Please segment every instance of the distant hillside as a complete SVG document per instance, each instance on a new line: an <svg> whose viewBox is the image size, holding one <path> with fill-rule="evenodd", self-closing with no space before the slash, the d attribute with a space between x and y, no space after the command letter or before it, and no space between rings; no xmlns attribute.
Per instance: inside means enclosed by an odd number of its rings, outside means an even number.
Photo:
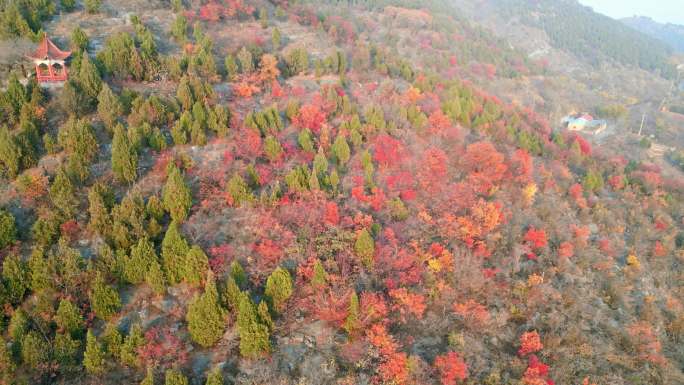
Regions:
<svg viewBox="0 0 684 385"><path fill-rule="evenodd" d="M620 20L625 24L639 31L664 42L679 52L684 52L684 26L675 24L667 23L665 24L659 23L648 17L638 16L633 16L635 17L625 18Z"/></svg>
<svg viewBox="0 0 684 385"><path fill-rule="evenodd" d="M625 65L633 65L649 71L659 71L665 76L671 76L674 72L668 60L673 51L668 45L647 35L630 28L618 21L601 14L594 12L591 8L583 6L574 0L540 0L532 2L524 0L490 0L506 18L517 18L524 24L545 30L555 47L568 51L581 58L597 64L608 58Z"/></svg>

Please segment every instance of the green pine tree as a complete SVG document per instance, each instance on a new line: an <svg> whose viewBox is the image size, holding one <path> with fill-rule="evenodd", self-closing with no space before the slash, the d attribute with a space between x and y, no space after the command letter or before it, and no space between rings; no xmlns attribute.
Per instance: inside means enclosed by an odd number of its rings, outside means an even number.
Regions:
<svg viewBox="0 0 684 385"><path fill-rule="evenodd" d="M88 54L85 53L81 61L79 71L77 78L81 89L92 101L97 99L102 87L102 80L99 72L96 66L90 59Z"/></svg>
<svg viewBox="0 0 684 385"><path fill-rule="evenodd" d="M4 283L4 294L9 301L13 304L21 303L22 299L29 288L30 282L29 276L30 272L25 263L15 254L8 254L3 262L2 269L2 276Z"/></svg>
<svg viewBox="0 0 684 385"><path fill-rule="evenodd" d="M116 180L120 182L129 184L134 182L137 177L138 154L129 139L126 130L121 124L117 124L114 129L114 135L112 143L111 163L113 172Z"/></svg>
<svg viewBox="0 0 684 385"><path fill-rule="evenodd" d="M22 155L21 147L18 144L14 136L10 132L7 126L2 125L0 128L0 175L3 175L13 180L19 174Z"/></svg>
<svg viewBox="0 0 684 385"><path fill-rule="evenodd" d="M193 284L199 284L209 267L207 257L203 250L198 245L193 245L185 257L183 265L183 280L188 283Z"/></svg>
<svg viewBox="0 0 684 385"><path fill-rule="evenodd" d="M262 354L271 351L271 346L269 338L268 326L261 324L258 320L256 307L247 293L242 293L239 303L237 321L238 327L238 331L240 338L240 352L243 357L251 358L255 358Z"/></svg>
<svg viewBox="0 0 684 385"><path fill-rule="evenodd" d="M130 283L134 284L138 284L144 281L150 268L153 263L157 262L157 256L154 248L154 244L146 237L144 237L139 239L138 243L131 248L130 257L125 259L124 267L122 266L124 279Z"/></svg>
<svg viewBox="0 0 684 385"><path fill-rule="evenodd" d="M186 110L181 115L177 121L176 121L171 130L171 134L173 141L174 145L182 145L188 143L188 137L192 128L192 116L190 112Z"/></svg>
<svg viewBox="0 0 684 385"><path fill-rule="evenodd" d="M179 231L178 224L174 221L172 221L169 226L162 242L162 253L161 251L162 266L166 277L171 285L178 283L182 280L184 267L186 256L190 250L190 247Z"/></svg>
<svg viewBox="0 0 684 385"><path fill-rule="evenodd" d="M14 221L14 216L6 210L0 209L0 249L3 249L7 246L13 243L17 238L17 228Z"/></svg>
<svg viewBox="0 0 684 385"><path fill-rule="evenodd" d="M50 353L48 345L45 343L45 339L36 331L30 331L22 337L20 345L21 353L21 359L30 369L37 370L42 366L47 364L49 359Z"/></svg>
<svg viewBox="0 0 684 385"><path fill-rule="evenodd" d="M336 192L340 182L339 174L338 174L337 170L333 169L330 173L328 180L332 188L333 192Z"/></svg>
<svg viewBox="0 0 684 385"><path fill-rule="evenodd" d="M82 371L82 367L80 367L79 356L78 358L81 346L81 341L74 339L69 333L56 333L52 346L52 358L59 364L61 373L66 373Z"/></svg>
<svg viewBox="0 0 684 385"><path fill-rule="evenodd" d="M344 166L349 161L351 154L349 146L344 136L338 135L335 141L332 146L332 151L337 161L340 166Z"/></svg>
<svg viewBox="0 0 684 385"><path fill-rule="evenodd" d="M159 295L163 294L166 290L166 283L163 271L160 264L156 260L151 263L147 272L145 276L145 280L148 285L152 288L155 293Z"/></svg>
<svg viewBox="0 0 684 385"><path fill-rule="evenodd" d="M236 207L240 207L244 204L248 204L253 202L255 198L252 192L247 184L242 177L237 173L235 173L228 182L227 186L226 188L229 196L232 200L232 205Z"/></svg>
<svg viewBox="0 0 684 385"><path fill-rule="evenodd" d="M106 353L111 357L119 358L122 345L123 345L123 338L116 324L111 322L107 324L101 337Z"/></svg>
<svg viewBox="0 0 684 385"><path fill-rule="evenodd" d="M10 385L15 378L16 364L13 359L11 350L8 348L7 344L3 343L0 346L0 380Z"/></svg>
<svg viewBox="0 0 684 385"><path fill-rule="evenodd" d="M217 367L208 374L207 379L205 383L205 385L223 385L224 383L223 377L220 368Z"/></svg>
<svg viewBox="0 0 684 385"><path fill-rule="evenodd" d="M70 118L60 129L58 135L58 142L65 151L68 157L67 167L70 176L75 176L79 181L83 181L90 175L90 164L96 157L98 153L98 144L93 127L85 120Z"/></svg>
<svg viewBox="0 0 684 385"><path fill-rule="evenodd" d="M292 76L298 75L303 72L308 70L309 66L309 59L308 52L303 48L296 48L289 53L285 58L285 61L287 65L288 73Z"/></svg>
<svg viewBox="0 0 684 385"><path fill-rule="evenodd" d="M111 228L111 220L107 203L103 194L104 190L106 190L103 185L98 183L91 188L88 193L89 208L88 210L90 219L88 225L90 229L95 231L100 235L105 236Z"/></svg>
<svg viewBox="0 0 684 385"><path fill-rule="evenodd" d="M314 152L314 144L311 131L309 129L305 128L306 129L301 130L299 134L298 135L298 143L303 150L307 152L312 153Z"/></svg>
<svg viewBox="0 0 684 385"><path fill-rule="evenodd" d="M2 103L0 104L4 109L7 118L10 124L14 124L18 121L22 105L28 100L26 89L20 82L15 72L11 72L9 78L7 88L2 97Z"/></svg>
<svg viewBox="0 0 684 385"><path fill-rule="evenodd" d="M23 338L29 330L29 319L27 314L23 309L19 308L12 315L10 319L9 323L7 327L7 332L8 336L13 343L18 346Z"/></svg>
<svg viewBox="0 0 684 385"><path fill-rule="evenodd" d="M328 160L322 148L319 146L319 150L314 158L313 165L314 170L319 177L326 174L328 170L329 166Z"/></svg>
<svg viewBox="0 0 684 385"><path fill-rule="evenodd" d="M197 296L190 302L186 316L186 321L188 324L188 330L193 341L204 347L209 347L214 345L222 336L226 327L225 311L220 305L216 285L212 274L210 273L206 283L204 292L201 296Z"/></svg>
<svg viewBox="0 0 684 385"><path fill-rule="evenodd" d="M77 25L72 31L70 37L71 44L70 46L73 51L82 51L87 50L89 44L89 40L87 34Z"/></svg>
<svg viewBox="0 0 684 385"><path fill-rule="evenodd" d="M83 364L87 372L91 374L98 375L104 373L106 368L105 353L101 345L93 334L91 330L88 330L86 340L86 349L83 358Z"/></svg>
<svg viewBox="0 0 684 385"><path fill-rule="evenodd" d="M75 196L75 189L71 180L67 174L64 168L60 168L57 173L53 182L50 187L49 193L52 203L56 207L63 218L71 218L76 212L78 201Z"/></svg>
<svg viewBox="0 0 684 385"><path fill-rule="evenodd" d="M30 288L35 292L51 288L53 281L50 272L50 268L44 256L42 247L35 247L32 252L29 258L30 284Z"/></svg>
<svg viewBox="0 0 684 385"><path fill-rule="evenodd" d="M268 327L269 332L273 330L274 324L266 301L261 301L257 307L257 312L258 318L260 323Z"/></svg>
<svg viewBox="0 0 684 385"><path fill-rule="evenodd" d="M245 47L242 47L238 53L237 58L240 64L240 69L242 73L246 74L250 73L254 71L254 61L252 53Z"/></svg>
<svg viewBox="0 0 684 385"><path fill-rule="evenodd" d="M84 6L86 10L87 13L91 14L95 14L100 12L101 2L103 0L84 0Z"/></svg>
<svg viewBox="0 0 684 385"><path fill-rule="evenodd" d="M319 179L315 171L313 169L309 176L308 183L310 192L311 191L316 191L320 190L320 184Z"/></svg>
<svg viewBox="0 0 684 385"><path fill-rule="evenodd" d="M278 140L272 135L268 135L264 141L264 152L269 160L272 162L276 162L281 156L283 152L282 146Z"/></svg>
<svg viewBox="0 0 684 385"><path fill-rule="evenodd" d="M138 352L140 347L141 347L145 344L145 340L141 325L137 323L131 327L128 335L124 340L119 353L121 362L125 365L133 367L138 367L142 364Z"/></svg>
<svg viewBox="0 0 684 385"><path fill-rule="evenodd" d="M118 292L113 288L105 283L102 277L99 274L95 279L90 295L91 308L99 318L106 320L110 318L118 311L121 306L121 301Z"/></svg>
<svg viewBox="0 0 684 385"><path fill-rule="evenodd" d="M190 82L190 78L188 75L184 75L180 80L176 93L176 98L179 100L184 111L189 111L195 102L195 98L193 92Z"/></svg>
<svg viewBox="0 0 684 385"><path fill-rule="evenodd" d="M293 292L292 281L290 274L287 270L281 267L279 267L271 273L267 280L265 290L265 294L269 299L273 307L276 311L280 311L283 309L285 302L289 299Z"/></svg>
<svg viewBox="0 0 684 385"><path fill-rule="evenodd" d="M178 14L175 19L172 25L171 30L171 34L175 39L179 43L183 43L186 41L187 37L188 22L185 16L181 14Z"/></svg>
<svg viewBox="0 0 684 385"><path fill-rule="evenodd" d="M244 269L239 261L236 259L231 262L230 269L230 276L235 280L236 284L240 287L244 287L247 283L247 275Z"/></svg>
<svg viewBox="0 0 684 385"><path fill-rule="evenodd" d="M207 143L206 131L200 121L195 120L192 124L190 130L191 143L194 145L203 146Z"/></svg>
<svg viewBox="0 0 684 385"><path fill-rule="evenodd" d="M281 34L278 28L274 28L272 34L272 42L273 48L274 50L278 50L280 48L281 42L282 39Z"/></svg>
<svg viewBox="0 0 684 385"><path fill-rule="evenodd" d="M259 11L259 19L261 27L265 29L266 28L268 27L268 13L266 9L266 8L261 7Z"/></svg>
<svg viewBox="0 0 684 385"><path fill-rule="evenodd" d="M97 111L100 118L108 129L112 129L116 123L118 118L123 115L124 111L123 106L119 98L106 83L103 83L100 91L97 97L98 103Z"/></svg>
<svg viewBox="0 0 684 385"><path fill-rule="evenodd" d="M359 301L356 292L353 292L350 301L348 309L348 314L345 320L343 327L348 334L351 335L355 333L358 329L359 325Z"/></svg>
<svg viewBox="0 0 684 385"><path fill-rule="evenodd" d="M327 283L327 274L320 260L316 259L313 270L313 276L311 282L313 286L319 288L325 286Z"/></svg>
<svg viewBox="0 0 684 385"><path fill-rule="evenodd" d="M354 247L355 253L362 263L367 269L371 269L373 264L373 259L375 251L375 246L374 241L367 229L364 229L358 233Z"/></svg>
<svg viewBox="0 0 684 385"><path fill-rule="evenodd" d="M178 13L185 9L185 7L183 3L183 0L172 0L171 3L172 8L175 13Z"/></svg>
<svg viewBox="0 0 684 385"><path fill-rule="evenodd" d="M234 310L237 310L240 298L241 291L238 285L233 277L229 275L224 284L222 289L221 296L221 302L226 308L230 308Z"/></svg>
<svg viewBox="0 0 684 385"><path fill-rule="evenodd" d="M163 204L157 195L152 195L148 200L146 206L146 211L149 216L160 222L163 218L165 213Z"/></svg>
<svg viewBox="0 0 684 385"><path fill-rule="evenodd" d="M172 162L167 172L167 180L162 192L162 198L165 208L169 213L173 221L182 222L188 217L189 210L192 205L192 198L190 190L183 179L181 172Z"/></svg>
<svg viewBox="0 0 684 385"><path fill-rule="evenodd" d="M60 329L74 337L80 336L84 328L85 324L83 317L80 313L80 309L67 299L61 299L57 312L55 316L55 322Z"/></svg>
<svg viewBox="0 0 684 385"><path fill-rule="evenodd" d="M207 124L209 129L215 132L218 137L225 137L228 133L231 116L231 111L225 106L217 104L214 108L209 110L209 115Z"/></svg>
<svg viewBox="0 0 684 385"><path fill-rule="evenodd" d="M154 368L150 367L149 366L146 370L146 375L142 381L141 380L140 385L155 385L155 383Z"/></svg>
<svg viewBox="0 0 684 385"><path fill-rule="evenodd" d="M188 385L188 379L179 370L175 369L168 369L165 373L165 380L164 385Z"/></svg>
<svg viewBox="0 0 684 385"><path fill-rule="evenodd" d="M225 59L224 63L228 82L229 81L231 81L235 80L236 76L238 75L239 69L235 56L231 54L228 54Z"/></svg>

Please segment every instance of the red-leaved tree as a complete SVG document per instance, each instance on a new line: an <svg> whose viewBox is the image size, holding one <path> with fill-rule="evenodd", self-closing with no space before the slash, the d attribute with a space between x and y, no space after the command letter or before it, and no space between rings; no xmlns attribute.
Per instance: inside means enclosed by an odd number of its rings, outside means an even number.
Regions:
<svg viewBox="0 0 684 385"><path fill-rule="evenodd" d="M435 359L434 366L439 374L442 385L454 385L468 378L468 369L467 365L457 353L453 352L451 352L438 356Z"/></svg>

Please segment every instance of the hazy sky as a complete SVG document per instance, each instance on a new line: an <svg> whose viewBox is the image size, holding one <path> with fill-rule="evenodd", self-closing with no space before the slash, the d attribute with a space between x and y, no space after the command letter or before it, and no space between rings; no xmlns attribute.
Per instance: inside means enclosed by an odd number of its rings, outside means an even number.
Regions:
<svg viewBox="0 0 684 385"><path fill-rule="evenodd" d="M591 7L596 11L614 18L630 17L634 15L647 16L659 22L668 22L684 25L684 0L583 0L579 0L580 3Z"/></svg>

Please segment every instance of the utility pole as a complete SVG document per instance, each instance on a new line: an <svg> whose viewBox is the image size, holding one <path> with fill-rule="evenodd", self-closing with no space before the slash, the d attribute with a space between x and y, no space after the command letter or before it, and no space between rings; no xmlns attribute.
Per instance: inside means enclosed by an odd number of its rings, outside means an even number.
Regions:
<svg viewBox="0 0 684 385"><path fill-rule="evenodd" d="M643 113L641 122L638 134L640 136L642 135L642 131L645 119L646 114L644 113Z"/></svg>

